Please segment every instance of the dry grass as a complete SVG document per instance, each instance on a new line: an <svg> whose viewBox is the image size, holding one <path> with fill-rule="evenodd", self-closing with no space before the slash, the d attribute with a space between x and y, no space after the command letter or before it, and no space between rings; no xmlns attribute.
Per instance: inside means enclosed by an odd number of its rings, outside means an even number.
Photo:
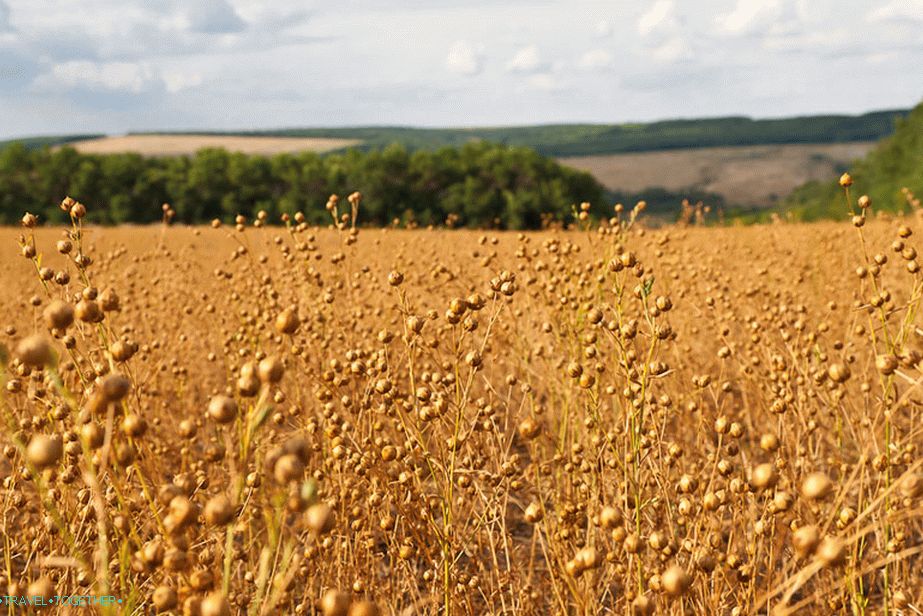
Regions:
<svg viewBox="0 0 923 616"><path fill-rule="evenodd" d="M875 146L874 141L836 144L801 144L700 148L599 156L571 157L560 159L565 164L592 173L606 188L635 193L651 187L662 187L674 192L693 188L723 195L728 202L736 205L769 206L802 184L814 180L825 180L836 176L838 169L864 156Z"/></svg>
<svg viewBox="0 0 923 616"><path fill-rule="evenodd" d="M303 151L326 152L356 145L358 141L347 139L280 137L241 136L162 134L145 134L140 135L112 136L73 142L68 145L86 154L138 153L144 156L167 156L190 155L203 148L223 148L229 151L268 156L280 153L289 153Z"/></svg>
<svg viewBox="0 0 923 616"><path fill-rule="evenodd" d="M88 228L4 230L0 235L0 339L12 352L0 372L4 455L0 524L4 537L0 576L10 595L113 594L122 605L92 608L101 613L399 615L408 614L911 614L923 609L920 329L918 311L923 291L915 250L921 218L866 221L864 208L854 223L711 229L688 227L645 230L624 213L601 228L521 234L428 230L355 230L360 196L327 204L339 228L311 229L293 219L283 228L239 220L236 228Z"/></svg>

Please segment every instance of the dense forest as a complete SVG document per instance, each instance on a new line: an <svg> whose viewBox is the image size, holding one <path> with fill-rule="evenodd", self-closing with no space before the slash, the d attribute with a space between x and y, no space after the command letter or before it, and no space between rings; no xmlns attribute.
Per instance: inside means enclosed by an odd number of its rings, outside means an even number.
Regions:
<svg viewBox="0 0 923 616"><path fill-rule="evenodd" d="M907 189L918 196L923 196L923 103L919 103L904 119L898 121L893 135L885 139L864 159L856 163L850 170L855 183L853 188L856 198L861 194L869 194L875 210L896 211L907 207L907 198L902 189ZM841 190L836 181L812 182L796 190L787 200L785 206L795 219L802 220L843 217L848 213Z"/></svg>
<svg viewBox="0 0 923 616"><path fill-rule="evenodd" d="M473 143L456 148L411 152L399 144L369 152L353 151L321 156L313 153L281 154L269 157L232 153L219 149L204 149L192 156L148 158L135 154L84 155L68 147L31 149L19 143L0 149L0 223L13 223L27 210L47 221L61 221L64 215L56 206L66 194L89 205L89 220L102 223L149 222L159 220L164 201L173 206L178 220L189 223L231 218L239 213L250 216L263 209L274 219L283 212L303 212L311 223L330 222L324 205L330 193L344 195L358 189L364 196L360 222L369 225L386 225L397 219L425 224L443 224L452 213L455 224L474 227L540 228L544 213L563 221L570 213L573 204L585 201L601 204L604 189L590 174L570 169L529 149L485 143Z"/></svg>
<svg viewBox="0 0 923 616"><path fill-rule="evenodd" d="M648 123L626 124L572 124L484 128L447 128L371 127L343 128L287 129L270 131L195 134L221 134L342 138L362 141L360 148L367 150L381 149L392 143L399 143L410 150L432 150L448 146L460 146L473 141L484 141L531 148L546 156L571 156L605 154L699 147L796 143L826 143L877 140L892 133L895 120L907 114L906 109L873 112L857 116L839 115L825 115L756 120L745 117L670 120Z"/></svg>

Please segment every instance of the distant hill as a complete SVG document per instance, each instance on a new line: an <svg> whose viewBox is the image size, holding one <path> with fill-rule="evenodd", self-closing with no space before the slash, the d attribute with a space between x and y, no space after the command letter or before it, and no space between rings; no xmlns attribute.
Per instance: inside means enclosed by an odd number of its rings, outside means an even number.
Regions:
<svg viewBox="0 0 923 616"><path fill-rule="evenodd" d="M0 140L0 150L6 146L15 143L20 143L28 149L38 149L47 146L53 146L66 144L78 141L93 139L105 136L97 133L97 134L58 135L52 136L29 137L4 140Z"/></svg>
<svg viewBox="0 0 923 616"><path fill-rule="evenodd" d="M394 143L400 143L410 150L433 150L443 147L456 147L472 141L489 141L513 146L528 147L548 156L581 156L687 148L798 143L836 143L877 140L892 133L895 120L906 115L909 110L884 110L855 116L843 115L825 115L757 120L745 117L732 117L701 119L683 119L634 124L571 124L483 128L417 128L405 127L297 128L263 131L219 132L190 132L186 134L209 135L259 136L347 139L361 142L357 147L365 150L380 149Z"/></svg>
<svg viewBox="0 0 923 616"><path fill-rule="evenodd" d="M923 101L905 117L897 122L894 133L885 139L863 159L859 161L849 170L854 179L853 196L867 194L872 198L873 210L896 211L908 206L901 188L907 188L918 196L923 195ZM805 220L846 216L847 210L842 193L835 178L822 182L811 182L798 189L786 200L785 207L796 219Z"/></svg>

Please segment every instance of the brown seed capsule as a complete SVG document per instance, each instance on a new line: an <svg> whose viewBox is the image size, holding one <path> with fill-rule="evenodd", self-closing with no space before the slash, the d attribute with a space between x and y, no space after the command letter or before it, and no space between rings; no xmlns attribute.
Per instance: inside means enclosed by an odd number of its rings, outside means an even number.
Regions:
<svg viewBox="0 0 923 616"><path fill-rule="evenodd" d="M45 337L39 334L35 334L21 340L16 347L16 355L24 364L39 368L51 363L53 357L53 353L51 345Z"/></svg>
<svg viewBox="0 0 923 616"><path fill-rule="evenodd" d="M779 445L779 441L775 434L768 433L761 435L760 442L760 447L765 451L770 453L774 452L778 449Z"/></svg>
<svg viewBox="0 0 923 616"><path fill-rule="evenodd" d="M229 498L222 493L211 498L206 504L204 510L204 516L207 523L214 526L223 526L230 522L234 515L234 508Z"/></svg>
<svg viewBox="0 0 923 616"><path fill-rule="evenodd" d="M75 308L75 316L81 321L88 323L97 323L102 321L105 315L96 301L84 298L79 301Z"/></svg>
<svg viewBox="0 0 923 616"><path fill-rule="evenodd" d="M56 436L51 436L43 434L37 434L31 439L26 450L26 459L33 465L40 469L48 468L56 464L60 459L63 453L63 447L61 439Z"/></svg>
<svg viewBox="0 0 923 616"><path fill-rule="evenodd" d="M884 375L889 375L894 373L898 366L898 360L894 355L886 354L876 356L876 369Z"/></svg>
<svg viewBox="0 0 923 616"><path fill-rule="evenodd" d="M307 526L315 533L319 535L329 532L333 528L335 520L334 512L328 504L320 502L309 507L305 514Z"/></svg>
<svg viewBox="0 0 923 616"><path fill-rule="evenodd" d="M842 187L848 187L852 185L853 181L851 176L848 172L844 172L839 179L839 185Z"/></svg>
<svg viewBox="0 0 923 616"><path fill-rule="evenodd" d="M820 540L820 534L818 528L813 525L806 525L798 528L792 535L792 545L798 555L803 558L813 553Z"/></svg>
<svg viewBox="0 0 923 616"><path fill-rule="evenodd" d="M525 520L531 524L535 524L541 521L544 517L544 513L540 504L535 502L528 505L525 511L524 516Z"/></svg>
<svg viewBox="0 0 923 616"><path fill-rule="evenodd" d="M380 611L378 607L374 602L366 600L361 600L352 603L348 612L348 616L380 616Z"/></svg>
<svg viewBox="0 0 923 616"><path fill-rule="evenodd" d="M391 271L388 276L388 282L390 286L396 287L401 285L404 279L404 275L400 272L396 271Z"/></svg>
<svg viewBox="0 0 923 616"><path fill-rule="evenodd" d="M819 500L829 495L833 487L832 483L825 473L819 472L815 472L808 475L803 482L801 488L803 496L810 499Z"/></svg>
<svg viewBox="0 0 923 616"><path fill-rule="evenodd" d="M135 414L126 415L122 422L122 430L127 435L136 438L143 436L147 430L147 423L145 419Z"/></svg>
<svg viewBox="0 0 923 616"><path fill-rule="evenodd" d="M261 382L265 384L271 384L278 383L282 378L284 374L284 367L282 363L278 358L270 356L260 361L258 368L258 375Z"/></svg>
<svg viewBox="0 0 923 616"><path fill-rule="evenodd" d="M169 586L161 585L156 588L152 594L151 600L155 608L158 612L164 612L173 609L178 603L178 597L175 589Z"/></svg>
<svg viewBox="0 0 923 616"><path fill-rule="evenodd" d="M574 558L575 562L580 569L585 571L594 569L600 566L602 562L602 556L599 551L592 547L586 547L577 552Z"/></svg>
<svg viewBox="0 0 923 616"><path fill-rule="evenodd" d="M677 565L673 565L663 572L661 576L661 585L664 591L669 595L675 597L680 596L688 590L691 584L692 580L683 568Z"/></svg>
<svg viewBox="0 0 923 616"><path fill-rule="evenodd" d="M104 429L97 423L92 421L81 426L80 432L83 439L90 449L98 449L104 443L105 433Z"/></svg>
<svg viewBox="0 0 923 616"><path fill-rule="evenodd" d="M842 383L848 380L851 376L851 372L849 368L846 364L839 363L835 363L830 365L827 372L830 379L837 383Z"/></svg>
<svg viewBox="0 0 923 616"><path fill-rule="evenodd" d="M300 325L300 319L295 308L291 307L282 311L277 317L275 323L276 330L280 333L290 335L296 332Z"/></svg>
<svg viewBox="0 0 923 616"><path fill-rule="evenodd" d="M293 454L284 454L275 463L273 467L273 474L276 481L280 484L286 484L302 477L304 473L304 464L300 458Z"/></svg>
<svg viewBox="0 0 923 616"><path fill-rule="evenodd" d="M909 473L900 480L899 489L902 496L909 499L916 498L923 495L923 475L916 473Z"/></svg>
<svg viewBox="0 0 923 616"><path fill-rule="evenodd" d="M118 373L114 373L108 375L103 378L100 384L99 391L102 397L109 402L116 402L125 398L131 388L131 384L128 378Z"/></svg>
<svg viewBox="0 0 923 616"><path fill-rule="evenodd" d="M217 591L209 594L202 601L200 607L200 612L201 616L231 616L230 607L226 598L223 593Z"/></svg>
<svg viewBox="0 0 923 616"><path fill-rule="evenodd" d="M519 424L518 429L519 434L523 439L528 440L536 438L541 432L541 424L532 417L528 417Z"/></svg>
<svg viewBox="0 0 923 616"><path fill-rule="evenodd" d="M769 463L765 463L759 465L753 469L751 477L751 483L754 488L761 490L767 489L773 487L778 480L778 475L775 466Z"/></svg>
<svg viewBox="0 0 923 616"><path fill-rule="evenodd" d="M67 302L60 300L53 300L45 309L43 314L46 324L49 329L55 329L63 331L72 325L74 318L74 308Z"/></svg>
<svg viewBox="0 0 923 616"><path fill-rule="evenodd" d="M622 524L622 515L618 510L610 506L606 506L601 510L599 518L602 527L608 529L614 528Z"/></svg>
<svg viewBox="0 0 923 616"><path fill-rule="evenodd" d="M109 346L109 351L115 361L120 362L125 362L131 359L137 349L134 346L122 340L118 340Z"/></svg>
<svg viewBox="0 0 923 616"><path fill-rule="evenodd" d="M840 564L844 560L845 554L845 546L843 541L837 537L831 536L827 536L821 542L817 549L817 557L825 566L832 566Z"/></svg>
<svg viewBox="0 0 923 616"><path fill-rule="evenodd" d="M230 423L236 418L238 411L237 404L234 399L224 395L219 395L212 398L209 403L207 413L216 422L222 424Z"/></svg>
<svg viewBox="0 0 923 616"><path fill-rule="evenodd" d="M332 589L325 592L320 602L320 608L323 616L348 616L348 612L350 604L350 599L348 594Z"/></svg>
<svg viewBox="0 0 923 616"><path fill-rule="evenodd" d="M654 604L647 596L642 594L636 597L632 603L631 610L632 616L651 616L654 612Z"/></svg>
<svg viewBox="0 0 923 616"><path fill-rule="evenodd" d="M121 308L120 303L120 299L116 292L110 288L106 288L100 296L99 300L100 306L104 312L108 312L119 311Z"/></svg>

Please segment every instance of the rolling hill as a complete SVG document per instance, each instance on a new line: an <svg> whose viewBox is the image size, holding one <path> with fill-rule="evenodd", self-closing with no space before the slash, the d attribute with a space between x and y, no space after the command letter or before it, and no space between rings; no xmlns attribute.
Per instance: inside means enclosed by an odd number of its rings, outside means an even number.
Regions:
<svg viewBox="0 0 923 616"><path fill-rule="evenodd" d="M897 211L907 207L907 199L904 193L905 188L919 196L923 193L923 101L905 117L898 121L894 133L880 142L865 158L855 163L849 170L854 179L853 194L857 197L862 194L867 194L871 197L874 211ZM828 181L808 183L795 191L785 202L785 207L795 219L804 220L846 216L847 210L841 190L834 177Z"/></svg>

